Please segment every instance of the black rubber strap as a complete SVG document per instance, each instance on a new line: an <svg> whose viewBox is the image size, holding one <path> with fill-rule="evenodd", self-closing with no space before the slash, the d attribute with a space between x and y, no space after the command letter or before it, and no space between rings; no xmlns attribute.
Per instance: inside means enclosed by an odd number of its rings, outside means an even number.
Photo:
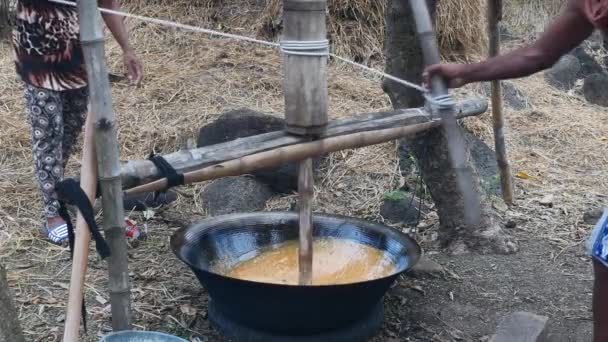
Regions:
<svg viewBox="0 0 608 342"><path fill-rule="evenodd" d="M73 179L66 179L56 185L56 191L60 200L67 204L75 205L79 210L86 222L93 238L96 244L96 249L102 259L108 257L110 254L110 249L100 232L98 227L95 221L94 212L92 205L86 194L82 189L77 181ZM66 220L68 227L68 235L73 234L73 228L71 224L71 220ZM66 208L64 209L65 213L70 218ZM73 240L70 247L73 252Z"/></svg>
<svg viewBox="0 0 608 342"><path fill-rule="evenodd" d="M76 205L83 216L89 227L92 236L96 244L96 248L102 259L110 256L110 249L100 232L96 224L94 217L94 212L91 204L86 194L80 186L79 182L73 179L66 179L56 185L56 189L59 199L60 204L59 213L65 222L67 226L70 256L73 260L75 241L75 234L72 222L66 203ZM81 313L85 335L87 332L87 314L86 305L83 294Z"/></svg>
<svg viewBox="0 0 608 342"><path fill-rule="evenodd" d="M167 178L167 188L165 191L172 187L184 185L184 175L178 172L168 163L164 157L158 155L150 154L149 160L153 162L158 169L160 177Z"/></svg>

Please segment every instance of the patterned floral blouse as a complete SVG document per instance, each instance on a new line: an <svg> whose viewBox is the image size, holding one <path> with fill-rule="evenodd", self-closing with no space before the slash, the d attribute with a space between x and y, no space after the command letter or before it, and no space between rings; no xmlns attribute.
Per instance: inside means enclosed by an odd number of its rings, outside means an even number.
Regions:
<svg viewBox="0 0 608 342"><path fill-rule="evenodd" d="M35 87L56 91L62 91L82 88L87 85L86 70L84 64L84 59L79 39L79 28L76 8L68 6L51 3L46 0L18 0L16 11L16 23L13 33L13 42L15 54L16 71L23 81Z"/></svg>

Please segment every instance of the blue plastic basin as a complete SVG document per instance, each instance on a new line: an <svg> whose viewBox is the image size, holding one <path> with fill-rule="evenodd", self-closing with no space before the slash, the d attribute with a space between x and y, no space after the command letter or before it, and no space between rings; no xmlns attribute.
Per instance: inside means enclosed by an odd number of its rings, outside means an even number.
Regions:
<svg viewBox="0 0 608 342"><path fill-rule="evenodd" d="M120 332L112 333L103 337L99 342L188 342L187 340L174 336L163 333L157 332L135 331L124 331Z"/></svg>

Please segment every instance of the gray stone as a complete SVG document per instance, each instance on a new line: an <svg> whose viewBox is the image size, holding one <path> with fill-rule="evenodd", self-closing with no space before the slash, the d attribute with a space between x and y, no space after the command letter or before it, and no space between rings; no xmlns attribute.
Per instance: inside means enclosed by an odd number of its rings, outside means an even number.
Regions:
<svg viewBox="0 0 608 342"><path fill-rule="evenodd" d="M590 103L605 107L608 107L608 92L606 91L608 88L608 74L604 73L598 73L589 76L585 78L583 88L583 93L586 100Z"/></svg>
<svg viewBox="0 0 608 342"><path fill-rule="evenodd" d="M420 198L417 197L409 193L403 191L397 190L386 195L380 208L380 215L385 219L393 223L402 223L408 225L413 225L417 224L420 210L424 213L429 211L428 207L423 204L420 207Z"/></svg>
<svg viewBox="0 0 608 342"><path fill-rule="evenodd" d="M521 91L511 82L503 81L501 83L502 97L505 104L516 111L523 110L531 108L530 102L528 97ZM490 97L491 95L491 83L487 82L482 84L482 91L485 96Z"/></svg>
<svg viewBox="0 0 608 342"><path fill-rule="evenodd" d="M266 203L274 194L268 186L252 177L246 176L240 176L238 177L230 177L219 179L210 184L205 190L203 194L203 198L204 204L210 216L222 215L240 212L251 212L265 210Z"/></svg>
<svg viewBox="0 0 608 342"><path fill-rule="evenodd" d="M598 209L593 209L586 211L583 215L583 221L587 224L595 225L600 219L602 217L604 210L600 208L596 208Z"/></svg>
<svg viewBox="0 0 608 342"><path fill-rule="evenodd" d="M547 83L561 90L568 90L574 87L579 75L581 69L581 65L577 58L571 55L565 55L551 68L545 72L544 76Z"/></svg>
<svg viewBox="0 0 608 342"><path fill-rule="evenodd" d="M545 341L547 334L546 328L548 320L548 317L538 315L527 312L515 312L503 318L499 324L495 335L490 340L490 342L538 342Z"/></svg>
<svg viewBox="0 0 608 342"><path fill-rule="evenodd" d="M570 52L570 56L571 55L577 58L581 66L580 70L578 74L577 78L584 78L590 75L598 73L602 73L604 71L602 67L595 59L595 58L588 54L581 45Z"/></svg>
<svg viewBox="0 0 608 342"><path fill-rule="evenodd" d="M412 154L407 145L407 141L405 139L401 139L399 142L397 151L399 164L402 176L406 176L412 174L416 168L416 163L415 159Z"/></svg>
<svg viewBox="0 0 608 342"><path fill-rule="evenodd" d="M408 273L414 277L429 276L437 276L443 274L445 270L443 266L430 259L426 256L422 256L418 262L412 268Z"/></svg>
<svg viewBox="0 0 608 342"><path fill-rule="evenodd" d="M245 137L282 130L284 129L284 119L267 114L257 112L247 109L237 109L223 114L214 121L200 129L197 142L198 147L208 146L225 142ZM281 193L290 193L297 190L298 168L298 163L288 163L276 168L262 169L252 172L252 174L267 184L275 191ZM314 164L316 170L319 166L322 159L315 159Z"/></svg>

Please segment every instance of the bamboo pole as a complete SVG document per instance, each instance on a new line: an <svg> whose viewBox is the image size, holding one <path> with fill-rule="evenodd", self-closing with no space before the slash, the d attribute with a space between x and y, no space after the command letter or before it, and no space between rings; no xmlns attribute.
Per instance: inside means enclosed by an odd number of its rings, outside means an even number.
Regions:
<svg viewBox="0 0 608 342"><path fill-rule="evenodd" d="M327 80L327 58L326 51L321 51L318 55L310 54L296 54L284 53L284 85L286 130L292 134L309 137L317 136L325 131L328 119L327 114L327 99L328 95ZM284 33L282 37L284 41L306 42L307 41L317 42L326 40L326 0L283 0ZM313 240L312 213L312 197L314 193L313 163L311 159L306 159L301 162L299 169L299 200L300 204L299 217L299 284L304 285L312 285Z"/></svg>
<svg viewBox="0 0 608 342"><path fill-rule="evenodd" d="M491 97L495 146L497 164L499 168L501 180L501 188L504 201L509 205L513 204L514 198L511 172L506 148L504 132L504 124L501 88L501 84L499 80L495 80L491 82ZM500 36L498 24L502 19L502 0L488 0L488 23L489 45L489 57L497 56L500 52Z"/></svg>
<svg viewBox="0 0 608 342"><path fill-rule="evenodd" d="M313 266L313 226L312 203L314 194L313 181L313 163L310 157L300 163L299 170L298 188L299 196L299 258L298 262L299 268L299 285L312 285Z"/></svg>
<svg viewBox="0 0 608 342"><path fill-rule="evenodd" d="M222 163L206 167L199 170L184 173L185 185L224 177L242 175L258 169L274 167L287 163L299 161L346 149L351 149L383 143L442 125L440 119L423 123L401 127L355 133L347 135L322 139L300 144L288 146L250 155ZM126 194L132 194L159 191L167 188L167 179L163 178L153 182L127 190Z"/></svg>
<svg viewBox="0 0 608 342"><path fill-rule="evenodd" d="M480 222L481 211L478 195L475 189L471 170L467 166L467 155L466 144L455 115L454 106L447 106L439 109L439 114L442 120L442 124L448 144L448 150L456 176L458 185L464 204L466 225L475 226ZM431 19L426 0L410 0L410 4L413 13L425 63L427 65L437 64L441 62ZM443 96L448 94L448 88L446 80L438 76L434 76L431 81L431 92L433 97Z"/></svg>
<svg viewBox="0 0 608 342"><path fill-rule="evenodd" d="M80 211L78 211L76 226L74 250L70 284L63 339L64 342L79 341L79 332L82 309L82 303L84 299L84 286L88 262L90 237L90 230ZM97 166L94 135L93 114L89 113L86 120L84 138L81 172L82 176L80 185L90 201L94 202L97 188Z"/></svg>
<svg viewBox="0 0 608 342"><path fill-rule="evenodd" d="M90 89L90 103L91 111L95 116L95 137L99 178L102 192L103 224L106 238L112 254L108 257L109 280L109 288L112 318L112 326L115 331L131 329L130 290L128 268L127 247L124 226L124 215L118 144L115 118L112 107L112 100L107 69L105 61L104 40L101 22L101 17L98 11L96 0L82 0L77 3L79 12L80 24L80 32Z"/></svg>
<svg viewBox="0 0 608 342"><path fill-rule="evenodd" d="M218 144L193 149L177 151L163 156L178 172L183 173L257 153L308 141L307 137L297 136L281 130L237 139ZM324 138L355 133L409 125L430 120L431 116L425 108L410 108L384 112L364 113L349 118L334 120L329 122L325 131L317 138ZM124 190L158 179L160 175L155 165L150 160L129 160L121 166L121 176ZM487 111L488 106L486 98L469 98L457 104L457 119L481 114Z"/></svg>

